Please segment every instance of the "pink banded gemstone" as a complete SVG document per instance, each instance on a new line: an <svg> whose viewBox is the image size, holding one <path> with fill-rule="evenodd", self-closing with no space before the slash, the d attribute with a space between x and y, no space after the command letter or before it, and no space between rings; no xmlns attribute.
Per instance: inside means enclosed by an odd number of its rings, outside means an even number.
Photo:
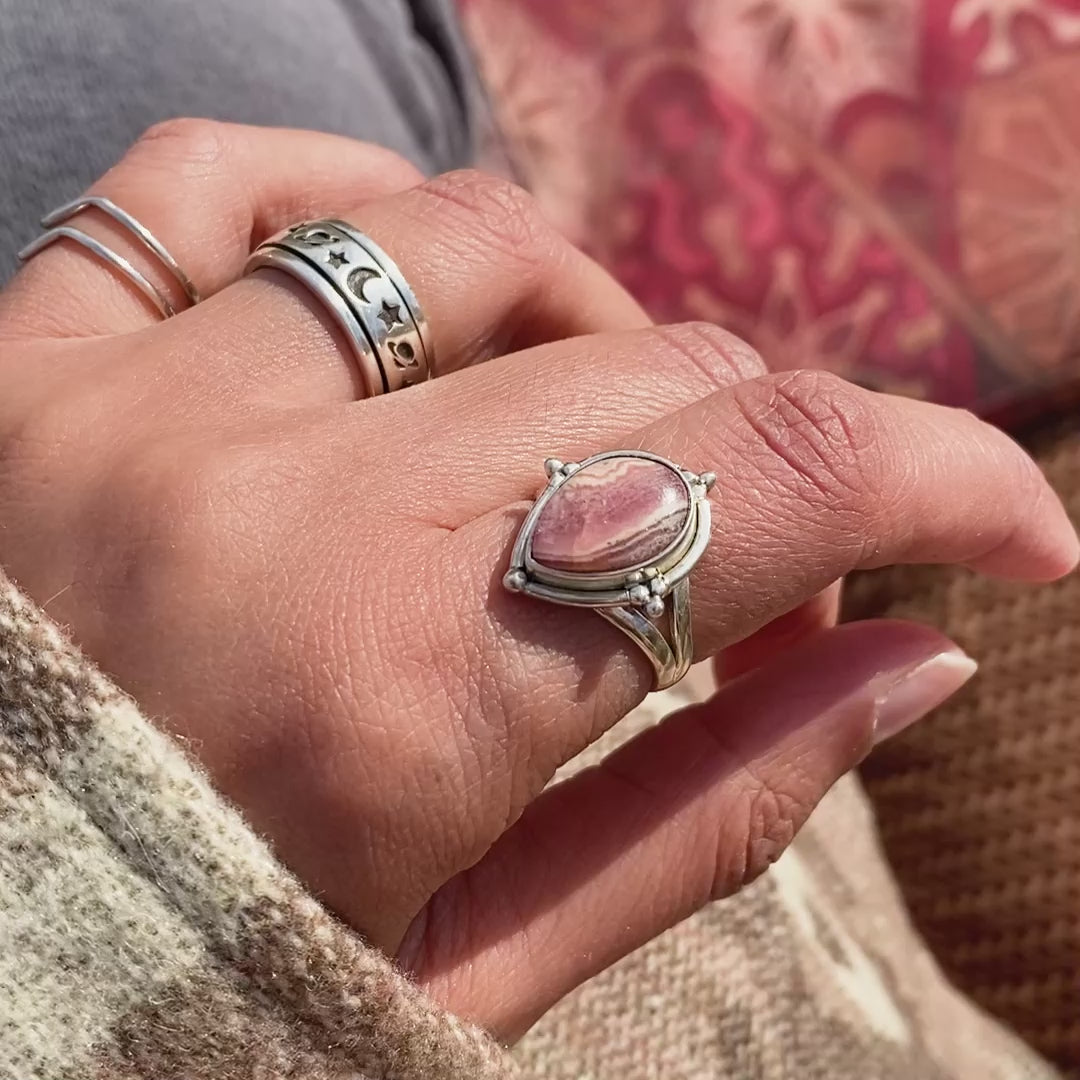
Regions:
<svg viewBox="0 0 1080 1080"><path fill-rule="evenodd" d="M531 550L533 560L545 567L563 572L614 573L650 563L670 547L682 533L691 509L688 491L680 476L668 467L646 458L611 457L584 468L568 479L551 498L540 515L533 534Z"/></svg>

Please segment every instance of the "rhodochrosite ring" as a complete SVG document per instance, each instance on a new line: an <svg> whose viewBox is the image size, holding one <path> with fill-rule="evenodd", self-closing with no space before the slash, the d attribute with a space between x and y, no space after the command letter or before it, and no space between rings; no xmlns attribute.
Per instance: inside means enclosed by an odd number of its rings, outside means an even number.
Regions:
<svg viewBox="0 0 1080 1080"><path fill-rule="evenodd" d="M694 474L661 457L642 451L611 451L574 464L550 459L544 464L549 479L520 530L504 582L507 589L563 605L592 608L630 636L649 657L657 673L656 689L669 688L685 675L693 658L689 575L709 544L711 518L707 494L717 479L713 473Z"/></svg>

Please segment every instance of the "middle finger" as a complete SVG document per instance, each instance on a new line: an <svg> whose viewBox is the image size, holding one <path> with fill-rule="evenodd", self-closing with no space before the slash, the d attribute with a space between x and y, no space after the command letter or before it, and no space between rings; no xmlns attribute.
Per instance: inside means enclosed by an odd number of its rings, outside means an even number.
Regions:
<svg viewBox="0 0 1080 1080"><path fill-rule="evenodd" d="M651 321L627 292L607 273L548 226L534 200L513 184L477 172L445 175L406 192L371 201L350 211L327 206L326 216L342 218L375 241L397 263L428 317L435 348L434 374L443 375L516 349L590 333L644 327ZM285 407L304 402L351 401L357 394L349 348L319 300L279 272L258 270L192 311L182 328L162 327L161 334L181 335L175 353L205 357L197 373L189 374L183 361L177 372L181 377L196 377L227 389L224 400L260 400ZM344 253L329 246L311 257L340 260Z"/></svg>

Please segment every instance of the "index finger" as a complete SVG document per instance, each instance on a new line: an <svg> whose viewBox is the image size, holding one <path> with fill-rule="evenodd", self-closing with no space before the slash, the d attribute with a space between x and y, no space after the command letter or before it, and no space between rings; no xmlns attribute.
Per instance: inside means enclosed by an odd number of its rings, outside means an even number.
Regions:
<svg viewBox="0 0 1080 1080"><path fill-rule="evenodd" d="M870 392L826 373L801 371L767 376L738 383L647 426L628 439L625 448L651 450L695 472L714 471L712 540L691 578L697 656L712 655L747 636L852 571L897 563L954 563L999 576L1030 581L1053 580L1074 568L1080 552L1076 533L1061 504L1034 462L1008 436L965 412ZM638 652L615 631L602 632L593 613L562 609L525 597L514 597L513 606L497 604L503 650L515 652L515 615L526 638L548 623L577 668L605 670L616 651ZM500 510L472 524L494 563L505 558L523 515L517 507ZM651 673L642 656L640 693L648 688Z"/></svg>
<svg viewBox="0 0 1080 1080"><path fill-rule="evenodd" d="M899 563L957 563L994 576L1037 582L1056 579L1075 567L1080 554L1077 534L1062 505L1031 457L1007 435L965 411L865 390L826 372L796 371L747 381L691 406L641 432L640 441L691 467L700 459L721 477L713 497L717 506L711 559L720 559L748 585L762 583L762 568L782 555L789 573L804 572L822 587L852 571Z"/></svg>

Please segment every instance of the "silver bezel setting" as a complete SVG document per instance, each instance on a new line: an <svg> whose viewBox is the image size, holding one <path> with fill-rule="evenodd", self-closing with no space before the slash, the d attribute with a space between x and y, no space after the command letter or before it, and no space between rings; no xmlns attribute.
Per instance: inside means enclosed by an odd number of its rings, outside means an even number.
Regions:
<svg viewBox="0 0 1080 1080"><path fill-rule="evenodd" d="M545 464L549 480L525 519L514 546L504 584L508 590L567 606L598 608L636 608L653 620L661 618L666 610L665 601L675 588L687 578L707 548L710 534L711 516L707 494L716 481L715 475L693 473L660 456L644 451L621 450L602 453L579 462L566 463L550 458ZM636 458L651 461L666 467L678 476L686 488L689 510L685 524L676 540L656 558L647 563L610 573L591 573L558 571L537 562L532 556L532 539L539 519L551 499L574 474L597 463L614 458Z"/></svg>

